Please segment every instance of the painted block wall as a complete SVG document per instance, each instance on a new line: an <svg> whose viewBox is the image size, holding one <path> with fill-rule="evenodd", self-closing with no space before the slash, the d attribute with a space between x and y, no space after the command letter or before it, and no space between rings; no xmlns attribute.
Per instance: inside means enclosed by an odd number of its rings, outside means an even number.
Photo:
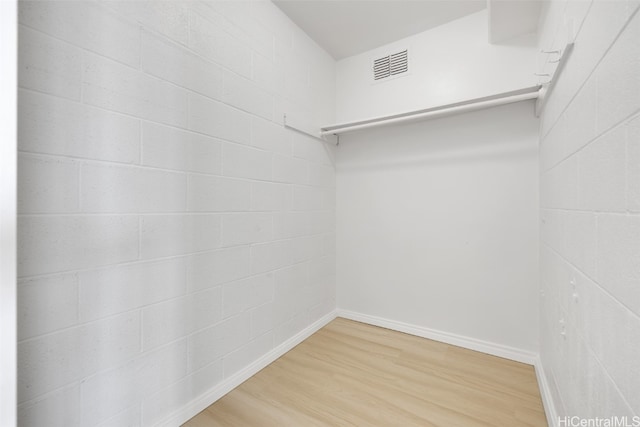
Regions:
<svg viewBox="0 0 640 427"><path fill-rule="evenodd" d="M334 121L335 62L269 2L22 1L19 16L19 328L19 424L24 427L153 426L335 308L335 190L334 151L322 143L282 128L283 112L292 111L314 123Z"/></svg>
<svg viewBox="0 0 640 427"><path fill-rule="evenodd" d="M361 54L338 61L336 65L337 83L336 101L338 122L349 121L432 107L529 87L537 84L537 79L534 75L537 55L536 39L534 34L517 37L497 44L489 44L488 39L488 15L484 10L418 34ZM373 60L409 48L409 73L374 82L372 68Z"/></svg>
<svg viewBox="0 0 640 427"><path fill-rule="evenodd" d="M559 416L576 416L585 418L640 415L640 262L640 64L640 15L638 1L551 1L545 11L541 25L540 48L560 48L575 34L575 47L541 118L540 172L541 188L541 359L552 400Z"/></svg>
<svg viewBox="0 0 640 427"><path fill-rule="evenodd" d="M537 353L538 307L538 120L534 117L532 101L508 105L447 118L342 135L337 160L337 244L338 308L376 318L400 322L419 328L481 341L522 353Z"/></svg>

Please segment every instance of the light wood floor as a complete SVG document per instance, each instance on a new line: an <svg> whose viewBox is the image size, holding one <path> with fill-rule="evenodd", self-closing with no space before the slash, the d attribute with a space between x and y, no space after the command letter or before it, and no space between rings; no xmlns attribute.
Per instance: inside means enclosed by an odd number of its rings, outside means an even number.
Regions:
<svg viewBox="0 0 640 427"><path fill-rule="evenodd" d="M186 423L183 427L242 426L304 427L311 426L385 426L492 427L547 426L534 370L532 366L389 330L338 318Z"/></svg>

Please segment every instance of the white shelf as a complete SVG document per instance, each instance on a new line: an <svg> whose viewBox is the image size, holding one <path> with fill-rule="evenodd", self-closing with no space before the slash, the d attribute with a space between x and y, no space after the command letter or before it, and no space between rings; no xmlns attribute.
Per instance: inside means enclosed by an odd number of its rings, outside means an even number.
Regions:
<svg viewBox="0 0 640 427"><path fill-rule="evenodd" d="M325 142L330 142L337 145L337 137L332 135L322 135L318 127L313 125L294 115L290 114L284 114L283 121L284 127L317 139L319 139Z"/></svg>
<svg viewBox="0 0 640 427"><path fill-rule="evenodd" d="M498 94L464 101L420 110L416 110L392 115L376 117L357 121L328 125L321 128L319 133L321 136L332 135L338 135L344 133L357 131L387 125L439 118L468 112L491 107L538 98L539 92L542 86L534 86L526 88L502 93Z"/></svg>

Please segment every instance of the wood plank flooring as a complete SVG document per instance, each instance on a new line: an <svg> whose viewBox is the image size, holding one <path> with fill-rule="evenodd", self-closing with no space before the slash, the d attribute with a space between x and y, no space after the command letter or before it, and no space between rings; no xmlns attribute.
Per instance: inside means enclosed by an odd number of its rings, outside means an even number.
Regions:
<svg viewBox="0 0 640 427"><path fill-rule="evenodd" d="M417 337L344 319L338 318L190 420L182 427L211 427L358 426L515 427L547 427L546 420L533 367L528 365Z"/></svg>

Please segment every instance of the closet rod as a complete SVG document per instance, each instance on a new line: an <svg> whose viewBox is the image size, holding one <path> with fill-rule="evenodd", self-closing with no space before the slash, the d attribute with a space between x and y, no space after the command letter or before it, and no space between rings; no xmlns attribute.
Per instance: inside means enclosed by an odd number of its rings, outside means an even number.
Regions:
<svg viewBox="0 0 640 427"><path fill-rule="evenodd" d="M352 122L326 126L321 128L320 135L334 135L388 125L420 120L424 120L468 112L480 109L487 108L527 100L539 98L538 97L541 86L535 86L527 88L474 99L445 105L422 110L418 110L394 115L384 116Z"/></svg>

